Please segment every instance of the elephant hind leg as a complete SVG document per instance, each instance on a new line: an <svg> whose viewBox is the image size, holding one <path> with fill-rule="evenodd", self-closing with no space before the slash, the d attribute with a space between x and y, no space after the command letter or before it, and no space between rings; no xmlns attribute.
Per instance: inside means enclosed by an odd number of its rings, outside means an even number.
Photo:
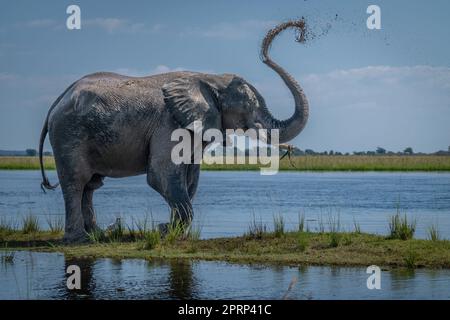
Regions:
<svg viewBox="0 0 450 320"><path fill-rule="evenodd" d="M67 173L63 179L60 179L62 191L64 197L66 217L65 218L65 228L64 241L69 243L86 241L87 237L84 226L84 221L82 213L82 198L85 182L79 176L67 176Z"/></svg>
<svg viewBox="0 0 450 320"><path fill-rule="evenodd" d="M84 227L87 233L94 231L97 228L95 212L93 206L93 194L96 189L100 188L103 184L103 177L99 175L95 174L85 186L83 191L82 200L82 211L84 223Z"/></svg>

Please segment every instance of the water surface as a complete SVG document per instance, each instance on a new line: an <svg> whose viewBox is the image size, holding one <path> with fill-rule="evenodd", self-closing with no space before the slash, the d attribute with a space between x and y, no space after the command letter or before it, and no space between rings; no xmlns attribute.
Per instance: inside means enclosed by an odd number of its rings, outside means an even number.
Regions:
<svg viewBox="0 0 450 320"><path fill-rule="evenodd" d="M285 297L289 299L450 299L450 270L425 270L407 271L403 270L381 271L381 290L368 290L366 283L368 275L365 268L355 268L303 266L271 266L231 264L223 262L158 261L101 259L97 260L65 259L63 254L27 252L16 252L14 264L6 263L0 264L0 299L281 299ZM81 291L67 290L65 270L73 263L81 267ZM286 295L289 285L294 278L298 280L291 291Z"/></svg>
<svg viewBox="0 0 450 320"><path fill-rule="evenodd" d="M429 225L436 224L442 235L448 238L450 234L450 173L377 173L373 172L361 173L334 172L330 173L302 172L282 172L273 176L263 176L256 172L201 172L199 188L194 201L195 221L201 228L203 238L239 235L245 232L254 215L271 229L274 215L283 214L288 228L295 229L300 212L305 214L308 226L312 231L317 230L320 220L327 224L329 216L339 216L342 228L347 231L353 229L353 220L357 221L363 231L384 234L388 233L388 218L396 212L397 206L410 217L417 220L417 228L416 237L426 238ZM98 220L100 225L104 226L114 222L116 217L121 216L128 224L132 224L132 219L141 220L146 216L152 216L156 222L164 222L168 220L168 208L162 197L147 185L145 175L120 179L105 179L105 185L95 193L94 200ZM41 178L39 171L0 171L0 217L16 220L20 225L21 217L30 212L39 216L42 227L47 227L46 218L53 215L63 215L64 210L62 195L60 189L43 193L40 188ZM48 171L50 181L57 182L55 171Z"/></svg>

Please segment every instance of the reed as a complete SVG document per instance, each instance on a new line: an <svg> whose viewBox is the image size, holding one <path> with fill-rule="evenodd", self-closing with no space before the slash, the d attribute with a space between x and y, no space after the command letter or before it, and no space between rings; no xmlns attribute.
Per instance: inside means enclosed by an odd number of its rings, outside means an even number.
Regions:
<svg viewBox="0 0 450 320"><path fill-rule="evenodd" d="M274 232L275 237L279 238L283 236L285 232L285 226L284 217L280 214L273 216Z"/></svg>
<svg viewBox="0 0 450 320"><path fill-rule="evenodd" d="M406 214L402 217L400 213L399 209L397 209L397 213L390 218L389 225L389 239L396 239L405 240L412 239L414 235L416 227L416 220L409 221Z"/></svg>
<svg viewBox="0 0 450 320"><path fill-rule="evenodd" d="M298 232L303 232L305 229L305 214L306 213L303 212L299 213Z"/></svg>
<svg viewBox="0 0 450 320"><path fill-rule="evenodd" d="M250 223L248 228L248 232L246 233L246 237L252 239L262 239L264 235L267 231L266 225L262 222L261 217L259 221L256 218L255 214L253 214L253 217Z"/></svg>
<svg viewBox="0 0 450 320"><path fill-rule="evenodd" d="M152 231L148 231L145 233L143 249L148 250L152 250L160 243L161 235L159 231L157 230L150 230Z"/></svg>
<svg viewBox="0 0 450 320"><path fill-rule="evenodd" d="M440 233L437 226L435 225L431 225L428 229L428 238L433 241L437 241L441 240L441 238Z"/></svg>
<svg viewBox="0 0 450 320"><path fill-rule="evenodd" d="M35 216L31 214L26 215L28 216L23 217L22 222L22 231L25 235L26 234L36 233L40 231L39 222L38 218Z"/></svg>
<svg viewBox="0 0 450 320"><path fill-rule="evenodd" d="M46 221L50 231L55 234L62 233L64 230L64 221L63 217L59 216L54 217L48 216L47 215Z"/></svg>

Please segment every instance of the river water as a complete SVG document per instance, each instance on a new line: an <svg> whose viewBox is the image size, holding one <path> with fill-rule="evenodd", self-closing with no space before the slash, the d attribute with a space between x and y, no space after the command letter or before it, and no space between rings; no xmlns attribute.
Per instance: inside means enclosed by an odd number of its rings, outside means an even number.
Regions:
<svg viewBox="0 0 450 320"><path fill-rule="evenodd" d="M366 283L368 276L364 267L272 266L232 264L221 262L189 261L99 260L70 260L58 253L15 252L14 263L0 263L0 299L227 299L450 299L450 270L382 270L381 290L368 290ZM326 226L329 217L339 217L342 230L352 230L354 220L361 226L362 231L387 234L389 217L399 210L418 222L415 237L426 238L428 226L436 225L443 237L448 239L450 234L450 173L280 173L274 176L262 176L257 172L202 172L199 189L194 202L195 222L201 229L202 238L239 235L243 234L254 217L272 228L274 215L283 214L287 229L296 229L299 213L304 213L309 230L318 230L321 219ZM95 204L99 224L105 226L120 216L129 224L147 216L158 222L168 221L168 209L161 197L146 185L145 175L122 179L105 179L105 185L95 193ZM60 189L44 194L40 189L41 178L39 171L0 171L0 218L13 221L20 225L22 217L30 213L37 215L44 229L48 217L63 216L63 202ZM80 265L82 272L82 289L76 292L67 290L65 269L72 264ZM298 280L289 293L285 292L294 278ZM50 181L56 181L55 172L49 171Z"/></svg>
<svg viewBox="0 0 450 320"><path fill-rule="evenodd" d="M411 271L401 270L381 271L381 290L368 289L366 284L368 275L365 268L324 267L308 266L271 266L231 264L222 262L157 261L97 259L99 260L73 260L65 259L63 254L27 252L16 252L13 264L6 263L0 264L0 299L284 299L450 299L450 270L420 270ZM65 269L72 264L81 267L81 290L67 290ZM293 280L295 284L288 293L288 287Z"/></svg>
<svg viewBox="0 0 450 320"><path fill-rule="evenodd" d="M387 234L389 217L396 213L397 209L417 222L416 238L427 238L427 229L432 225L436 225L443 236L448 238L450 234L450 173L305 173L283 172L273 176L263 176L256 172L202 172L198 191L194 200L195 222L200 229L203 238L240 235L247 231L249 225L254 218L266 224L268 229L272 228L274 215L283 215L287 229L295 229L299 219L299 214L304 214L310 231L317 230L321 221L326 225L330 217L339 218L342 230L352 230L355 220L361 227L362 231ZM102 227L114 222L116 217L122 217L130 226L133 220L143 220L146 216L156 222L167 222L169 215L168 207L160 195L147 185L145 175L120 179L105 179L105 185L94 194L94 202L98 222ZM39 171L0 171L0 217L14 221L20 225L22 217L30 213L38 216L43 228L47 227L46 219L51 216L63 215L64 211L63 199L60 189L43 193L40 188L41 177ZM50 181L57 182L55 171L49 171Z"/></svg>

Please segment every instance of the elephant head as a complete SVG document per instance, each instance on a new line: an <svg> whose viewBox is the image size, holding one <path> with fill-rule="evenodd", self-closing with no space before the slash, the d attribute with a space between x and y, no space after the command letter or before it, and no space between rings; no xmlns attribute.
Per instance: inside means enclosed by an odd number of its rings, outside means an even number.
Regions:
<svg viewBox="0 0 450 320"><path fill-rule="evenodd" d="M273 39L284 30L291 28L299 30L298 41L304 41L305 35L305 24L304 20L282 23L269 31L262 42L261 53L261 60L279 75L292 93L295 104L295 112L288 120L279 120L272 116L261 94L250 84L242 78L233 74L213 75L198 73L187 73L182 77L165 85L163 89L166 104L177 122L184 128L188 128L195 120L202 121L204 131L213 127L220 130L231 129L279 129L279 143L287 142L299 134L305 126L308 118L309 110L307 99L302 89L293 77L269 57L268 52Z"/></svg>

